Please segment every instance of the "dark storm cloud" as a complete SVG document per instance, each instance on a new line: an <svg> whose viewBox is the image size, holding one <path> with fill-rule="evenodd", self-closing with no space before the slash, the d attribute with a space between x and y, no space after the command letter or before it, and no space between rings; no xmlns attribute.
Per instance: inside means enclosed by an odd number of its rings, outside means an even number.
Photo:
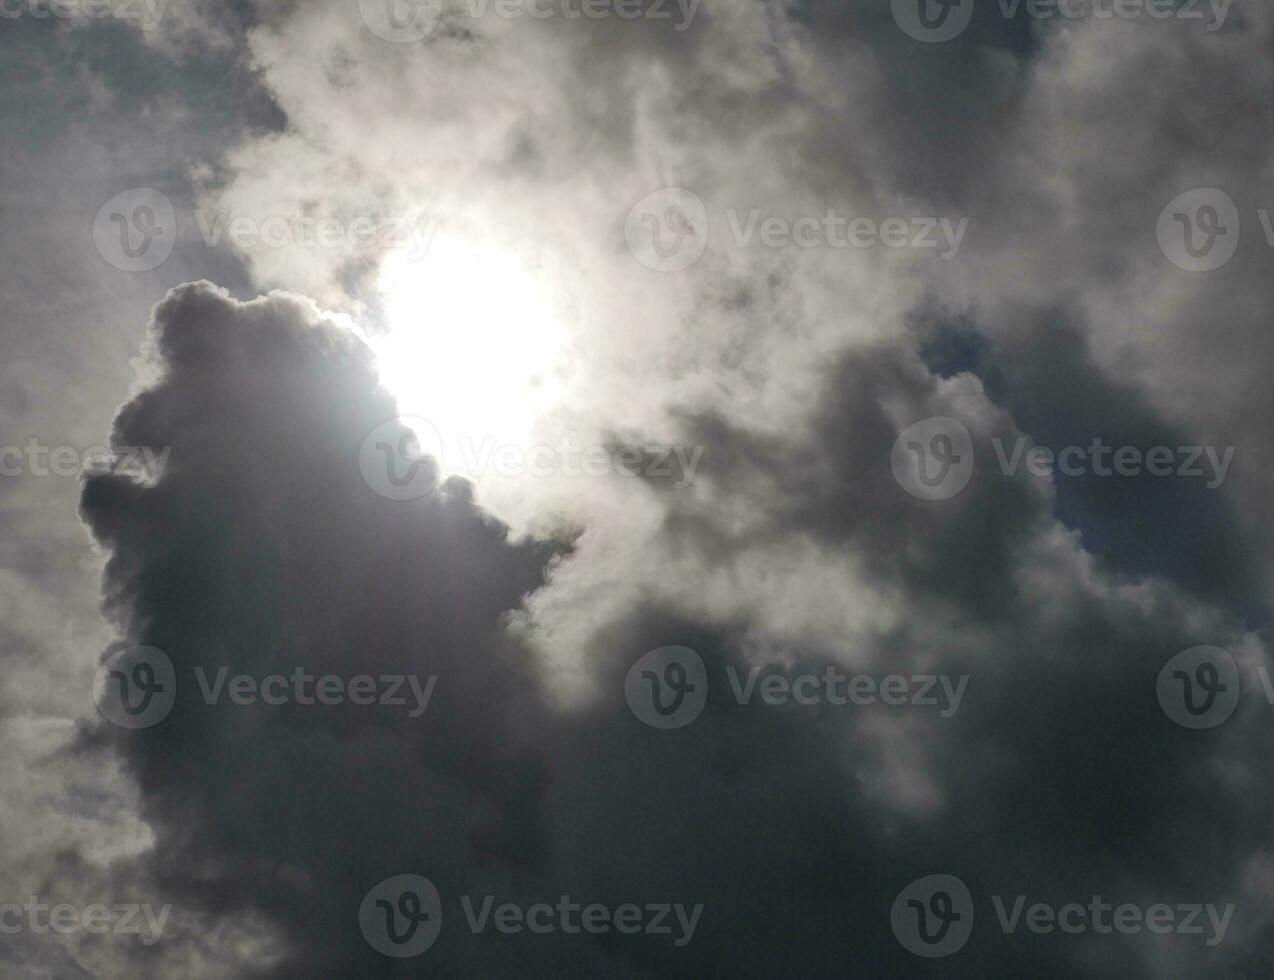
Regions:
<svg viewBox="0 0 1274 980"><path fill-rule="evenodd" d="M596 631L584 666L601 695L585 705L559 706L537 661L500 629L505 616L545 582L563 545L514 541L455 481L414 503L389 502L368 490L355 463L363 436L394 411L360 342L301 301L280 295L240 305L205 283L178 288L155 309L154 336L163 378L120 411L116 442L174 447L168 469L155 487L98 476L84 486L83 515L109 552L105 607L128 641L162 647L178 667L178 702L165 722L144 731L97 730L136 775L158 844L144 862L174 900L212 915L254 909L279 933L283 958L260 976L494 976L917 975L923 967L889 932L889 903L909 880L940 870L961 876L977 895L1025 893L1059 903L1100 893L1126 901L1235 901L1259 925L1261 912L1242 905L1244 862L1260 848L1265 798L1247 771L1267 743L1256 708L1212 734L1175 729L1155 705L1153 679L1166 657L1188 643L1201 613L1166 587L1131 594L1075 577L1065 543L1043 544L1050 500L1039 484L979 477L945 509L909 498L894 484L886 460L899 426L891 412L956 412L964 404L903 347L886 346L844 359L806 443L784 448L703 419L709 480L725 494L755 498L769 518L763 534L864 551L873 579L897 591L908 614L849 660L878 672L928 669L972 676L964 707L949 718L874 707L764 707L734 703L726 669L746 671L750 616L709 626L635 597L630 611ZM704 903L696 937L682 948L640 937L470 935L455 897L464 894L507 900ZM197 666L259 675L300 665L314 672L438 674L437 698L418 720L381 708L204 704L188 673ZM1092 950L1066 936L1000 936L984 897L969 950L941 964L941 975L1153 976L1141 947L1116 937ZM445 897L442 936L420 961L382 959L358 934L356 908L372 884L398 873L426 874ZM640 725L623 700L623 676L641 653L672 642L693 647L707 663L710 697L701 719L669 733ZM746 544L689 501L675 533L714 541L721 561ZM843 651L795 650L783 671L844 665ZM1218 950L1185 948L1182 963L1229 964L1235 939ZM992 412L970 423L981 434L1000 424Z"/></svg>
<svg viewBox="0 0 1274 980"><path fill-rule="evenodd" d="M0 964L6 977L21 977L25 980L78 980L83 977L92 980L93 974L76 964L71 954L50 938L40 939L28 932L14 937L7 937L6 943L0 946Z"/></svg>
<svg viewBox="0 0 1274 980"><path fill-rule="evenodd" d="M183 682L174 712L156 728L125 733L95 721L78 759L107 773L115 792L99 796L48 753L6 759L4 850L41 889L110 894L113 876L181 909L170 936L129 963L76 956L107 976L866 976L1184 977L1269 972L1268 712L1253 666L1264 665L1271 518L1269 260L1260 225L1271 114L1268 15L1252 7L1213 38L1175 24L1026 24L979 0L971 28L947 45L920 44L897 29L886 3L749 4L706 4L685 32L656 21L522 21L514 31L448 29L417 45L385 44L360 25L355 3L175 3L159 34L142 40L116 24L71 32L33 21L0 24L7 216L6 425L33 426L63 400L98 427L126 385L140 308L172 283L205 275L245 297L262 281L328 281L321 256L275 249L260 268L185 236L162 274L81 281L104 268L83 231L97 206L121 188L153 182L189 217L192 184L247 182L246 211L298 197L307 209L359 191L412 201L452 179L482 216L517 224L522 193L549 201L525 217L548 252L558 225L591 228L580 252L612 241L634 180L679 180L740 205L804 206L810 199L868 214L926 207L973 217L961 261L917 274L940 305L904 300L902 276L863 261L829 302L795 261L722 270L708 261L649 293L692 296L666 349L614 327L572 341L595 349L588 383L606 393L620 374L597 353L613 345L644 372L643 400L669 403L678 441L706 449L692 489L651 486L663 522L649 540L619 538L614 578L597 577L568 540L517 540L460 481L406 504L372 494L356 467L363 436L396 411L360 341L295 296L236 303L205 282L176 290L155 310L155 356L162 373L118 414L115 443L173 449L157 486L98 476L85 485L81 512L106 553L105 610L122 639L164 648ZM70 515L70 490L0 482L7 609L0 719L21 725L92 674L87 652L73 678L44 653L69 608L82 550L10 500L35 496ZM1226 485L1001 475L989 440L1023 435L1041 443L1236 444L1240 455ZM1237 903L1229 938L1215 950L1192 938L1000 934L988 898ZM728 673L760 665L786 673L856 670L969 674L970 689L952 718L906 708L735 705ZM655 936L469 936L456 897L704 904L694 939L681 948ZM194 671L438 675L422 717L383 707L203 703ZM1244 245L1227 268L1193 278L1165 265L1153 239L1158 209L1185 187L1228 187L1244 216ZM1231 721L1213 732L1178 729L1156 705L1154 679L1169 656L1197 642L1226 645L1243 661L1245 698ZM975 935L961 955L930 963L903 951L889 930L889 905L906 882L937 871L959 875L978 897ZM423 958L395 964L372 950L357 929L357 904L376 881L410 871L430 876L445 897L443 937ZM963 418L975 436L975 475L962 495L934 504L907 496L889 472L890 449L905 424L933 414ZM701 719L674 733L643 727L622 697L626 671L648 649L688 644L706 660L711 697ZM131 800L107 764L117 753L136 782L157 846L105 869L78 858L120 851L101 837L40 851L48 810L13 800L71 797L58 815L129 821ZM22 976L78 976L58 945L0 935L0 963ZM590 323L623 305L627 280L595 265L577 276ZM756 431L758 392L795 388L809 415ZM546 596L549 613L547 652L503 628L523 604ZM821 386L765 351L805 346L820 315ZM806 622L821 598L872 623L844 639ZM707 411L683 396L697 373L738 396ZM645 446L621 397L597 426ZM588 638L579 663L551 646L562 619ZM365 286L362 266L337 268L349 297ZM561 672L594 696L563 705ZM124 282L137 294L125 309L102 300ZM243 916L268 935L235 933Z"/></svg>
<svg viewBox="0 0 1274 980"><path fill-rule="evenodd" d="M1035 325L1005 338L1000 345L988 343L968 321L926 313L918 317L927 359L936 373L949 374L968 369L982 379L989 397L1010 412L1018 428L1044 447L1089 446L1098 438L1108 447L1171 447L1177 467L1177 447L1190 445L1194 436L1159 417L1137 389L1106 376L1090 355L1085 334L1072 324L1073 310L1041 313ZM1233 501L1210 470L1206 478L1157 478L1145 472L1116 479L1102 477L1089 465L1082 474L1056 480L1056 515L1069 527L1081 529L1086 550L1108 558L1121 573L1165 576L1213 603L1230 606L1237 614L1259 619L1262 602L1261 548L1242 526ZM1236 466L1253 448L1250 443L1234 447ZM1202 456L1188 469L1200 469L1209 462ZM1212 446L1213 451L1220 459L1228 447ZM1086 393L1081 403L1074 400L1075 391ZM1004 454L1014 444L1008 438Z"/></svg>
<svg viewBox="0 0 1274 980"><path fill-rule="evenodd" d="M356 465L359 444L374 427L395 415L392 401L377 387L366 348L349 334L319 320L304 303L280 297L240 306L206 284L176 290L155 312L156 342L166 380L128 405L118 418L114 438L174 446L164 478L152 488L118 477L92 478L85 485L83 510L97 537L112 549L106 610L134 642L158 646L174 659L183 689L164 728L123 742L144 790L144 812L162 828L155 864L159 876L200 902L253 903L276 920L307 956L365 959L350 938L350 901L423 847L441 863L479 862L504 854L531 861L540 846L534 818L540 767L509 728L535 703L528 665L498 638L499 617L542 581L550 546L508 544L504 528L472 507L463 488L450 485L416 506L394 505L370 492ZM192 669L260 675L306 667L314 673L438 674L443 685L424 725L348 709L323 718L302 706L265 713L200 702Z"/></svg>
<svg viewBox="0 0 1274 980"><path fill-rule="evenodd" d="M907 350L890 346L846 356L831 372L809 435L780 441L743 432L717 419L686 419L688 433L712 447L701 475L715 491L710 508L687 502L669 516L670 532L694 540L720 564L749 542L731 538L723 498L748 497L768 516L748 538L812 534L823 548L847 547L868 558L873 582L897 584L914 619L881 638L874 656L892 669L903 669L919 649L932 654L944 670L973 675L970 707L921 741L944 802L929 820L903 821L901 853L874 853L871 875L955 868L977 895L1024 891L1066 902L1066 896L1124 889L1130 894L1241 894L1248 859L1262 849L1262 805L1247 797L1268 747L1263 702L1253 701L1225 737L1202 742L1165 723L1148 685L1169 652L1198 640L1189 600L1163 587L1140 593L1090 592L1064 572L1042 592L1035 574L1052 560L1040 548L1053 504L1050 493L999 472L987 438L1011 436L1011 427L974 428L975 474L964 494L938 508L902 495L883 462L898 431L885 406L903 399L913 417L961 414L959 404ZM1059 938L1036 946L996 936L994 927L973 938L971 975L1072 976L1087 956ZM1198 539L1219 551L1200 565L1234 575L1238 594L1254 585L1243 577L1243 544L1218 509L1194 516L1203 530L1162 528L1161 557ZM1083 967L1086 976L1165 976L1139 959L1143 952L1108 944ZM1251 968L1258 953L1230 945L1181 970ZM1124 435L1163 435L1163 425L1131 411L1136 401L1124 392L1121 417L1109 423ZM1091 483L1074 492L1087 523L1098 525L1115 507ZM917 975L915 961L867 968L866 975ZM870 819L870 805L860 798L847 802L846 825ZM1245 772L1241 789L1220 774L1229 765ZM925 628L938 625L941 646L931 652ZM940 975L963 976L960 963L946 960ZM1029 386L1014 389L1029 420ZM1116 414L1099 399L1092 407L1104 421ZM881 882L855 877L855 886L872 892ZM1120 554L1118 563L1135 567L1143 556ZM846 875L862 867L861 856L846 860ZM871 753L867 742L850 751Z"/></svg>
<svg viewBox="0 0 1274 980"><path fill-rule="evenodd" d="M961 494L946 512L917 507L900 489L886 465L899 430L887 411L888 403L902 403L910 421L953 413L935 394L932 376L917 359L892 344L846 356L825 380L825 389L806 439L758 438L734 428L721 418L689 419L688 438L713 448L705 457L704 476L726 487L751 486L757 478L770 484L760 499L772 508L775 534L806 533L825 547L847 547L866 561L872 580L899 578L910 589L939 591L970 609L1015 606L1018 601L1012 566L1013 552L1044 531L1048 517L1024 483L995 479L992 435L1007 435L1007 430L993 428L974 439L974 488L980 492ZM714 524L710 510L702 516L709 529ZM959 576L949 574L958 566L965 571Z"/></svg>

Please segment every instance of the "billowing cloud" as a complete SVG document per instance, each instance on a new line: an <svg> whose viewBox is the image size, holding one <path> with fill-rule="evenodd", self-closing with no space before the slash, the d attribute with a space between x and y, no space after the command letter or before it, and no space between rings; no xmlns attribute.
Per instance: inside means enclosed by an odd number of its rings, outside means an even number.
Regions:
<svg viewBox="0 0 1274 980"><path fill-rule="evenodd" d="M175 667L176 698L169 716L145 730L98 729L126 758L157 840L145 864L177 904L207 912L248 910L275 930L266 976L399 974L358 930L358 905L380 880L423 874L442 895L442 929L427 962L444 973L515 974L528 959L553 972L614 975L765 974L845 960L882 975L912 975L915 962L889 932L887 908L907 882L943 868L980 895L974 946L951 970L1166 975L1148 945L997 935L988 894L1057 902L1102 893L1127 901L1238 904L1227 956L1263 925L1247 866L1261 850L1254 746L1264 741L1256 708L1246 708L1207 742L1171 723L1154 701L1154 680L1168 653L1203 638L1235 651L1251 684L1263 648L1238 622L1161 583L1124 584L1100 571L1052 515L1048 481L988 472L989 438L1012 430L969 374L946 382L897 344L849 357L832 373L809 446L759 443L719 420L696 422L715 451L695 492L669 512L669 533L650 548L690 552L664 567L667 589L634 592L622 611L592 625L583 659L565 665L535 639L537 610L572 573L568 542L517 542L454 480L413 501L376 494L359 465L360 444L393 410L361 339L305 301L281 294L240 304L206 283L175 290L156 308L152 334L159 379L120 412L115 443L174 447L164 477L154 486L107 474L86 483L83 514L110 553L106 606L128 643L163 649ZM692 939L474 933L461 898L479 908L485 895L526 908L568 896L582 903L702 906ZM971 421L978 465L968 487L944 509L901 493L885 461L905 418L956 413ZM302 668L311 675L436 678L426 711L323 703L243 704L211 688L218 671L260 679ZM708 696L700 717L672 732L644 726L625 701L625 674L644 652L671 644L689 647L704 661ZM768 704L751 686L762 674L827 676L866 676L945 677L942 704ZM843 549L860 557L830 591L849 604L864 581L878 607L852 638L818 634L815 580ZM744 575L803 541L781 577L795 576L808 614L788 621ZM1172 955L1194 970L1213 950L1176 936ZM562 699L561 669L584 675L589 696ZM742 496L756 517L742 534L727 519Z"/></svg>
<svg viewBox="0 0 1274 980"><path fill-rule="evenodd" d="M1267 854L1270 558L1269 287L1270 11L1248 4L929 2L482 0L171 1L154 24L6 17L12 141L4 201L23 227L0 235L15 350L0 373L0 411L19 435L90 445L118 403L111 443L162 457L162 473L89 475L79 505L98 550L85 555L73 479L0 478L6 679L0 690L5 895L172 906L162 941L2 934L0 964L28 975L263 977L458 975L914 975L927 969L904 927L944 911L922 894L930 875L954 875L953 951L930 965L944 975L1185 977L1262 969L1271 873ZM366 932L382 880L425 875L441 896L441 932L420 958L393 959ZM174 210L163 263L138 274L113 261L95 214L130 188L152 187ZM562 930L561 896L583 904L676 906L671 933ZM1203 932L1100 931L1090 902L1199 907ZM552 933L473 931L463 904L490 896L559 923ZM138 715L91 708L95 690L138 695ZM156 301L137 379L128 387L146 307ZM851 676L875 697L839 703ZM105 627L90 607L100 572ZM1040 930L1038 901L1063 918ZM880 703L895 675L902 704ZM325 676L341 703L317 698Z"/></svg>

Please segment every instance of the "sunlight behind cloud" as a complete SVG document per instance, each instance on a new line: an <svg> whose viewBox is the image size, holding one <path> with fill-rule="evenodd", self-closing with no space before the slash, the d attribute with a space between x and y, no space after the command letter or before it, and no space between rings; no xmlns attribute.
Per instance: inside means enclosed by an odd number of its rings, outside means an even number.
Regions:
<svg viewBox="0 0 1274 980"><path fill-rule="evenodd" d="M385 260L378 283L389 332L371 339L384 385L397 397L402 414L428 418L443 439L446 469L473 475L464 464L466 449L493 438L496 444L526 447L535 418L560 396L559 361L562 344L562 323L556 295L549 282L524 258L492 243L439 232L423 259L397 253Z"/></svg>

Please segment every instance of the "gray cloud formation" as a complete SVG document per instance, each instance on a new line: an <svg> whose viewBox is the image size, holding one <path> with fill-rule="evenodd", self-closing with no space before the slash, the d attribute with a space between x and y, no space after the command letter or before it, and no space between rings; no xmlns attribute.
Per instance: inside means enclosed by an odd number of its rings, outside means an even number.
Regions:
<svg viewBox="0 0 1274 980"><path fill-rule="evenodd" d="M747 640L767 624L743 615L706 626L665 603L640 602L590 637L586 666L599 694L585 704L561 705L546 665L500 627L566 554L550 543L514 543L456 481L417 502L389 502L368 490L355 463L361 438L393 410L360 341L303 301L280 295L240 305L206 283L179 288L155 309L154 336L162 379L121 411L115 441L174 446L170 467L156 487L100 475L85 484L84 517L110 551L106 606L128 641L162 647L178 666L178 702L166 722L138 733L99 729L129 761L157 840L146 862L166 893L203 912L252 909L275 929L280 959L244 976L408 975L364 942L353 914L367 889L391 874L425 873L445 897L443 931L427 962L443 974L511 975L534 968L566 975L768 975L841 963L873 975L914 976L917 962L889 934L887 907L906 882L940 868L963 877L977 895L1025 893L1059 903L1109 892L1131 902L1235 902L1242 911L1220 950L1176 940L1174 974L1144 944L998 935L986 900L968 954L942 964L948 976L997 974L1183 976L1207 963L1244 963L1263 925L1258 874L1264 806L1255 765L1266 736L1255 704L1208 738L1173 726L1154 703L1153 680L1168 653L1203 633L1255 664L1260 644L1222 613L1209 613L1166 584L1125 587L1099 573L1050 516L1051 490L1038 479L978 475L951 508L936 509L900 493L884 461L898 430L888 405L927 415L977 406L978 383L945 384L899 344L848 356L835 372L807 445L765 446L712 422L706 492L770 503L741 542L696 498L686 498L672 525L683 544L727 562L769 540L808 536L826 551L853 548L900 615L851 656L879 671L970 674L968 698L954 716L881 707L762 708L734 703L727 672L765 663L792 674L846 663L843 649L759 650ZM681 948L646 937L472 936L455 897L488 894L527 905L568 894L586 901L704 903L695 939ZM438 674L437 696L422 719L354 707L208 705L184 678L197 666L261 675L299 664L317 672ZM708 663L709 705L692 727L668 734L641 725L623 703L623 675L641 653L671 641L693 647ZM978 435L1006 428L1005 416L987 408ZM756 497L757 481L791 480Z"/></svg>
<svg viewBox="0 0 1274 980"><path fill-rule="evenodd" d="M71 514L74 482L3 481L7 683L2 692L8 893L60 889L77 901L140 893L181 910L158 947L0 937L0 955L27 973L220 977L475 975L766 976L793 973L1179 977L1261 971L1270 891L1263 684L1270 589L1269 249L1259 215L1268 206L1270 11L1236 2L1219 32L1182 19L1039 21L978 1L969 30L944 45L921 44L900 31L887 4L705 2L686 31L656 20L473 17L449 0L437 31L416 43L390 44L367 29L354 3L206 2L173 3L158 31L6 20L6 189L27 230L2 237L12 321L0 409L21 432L47 424L92 443L125 385L145 307L174 283L206 277L253 301L240 304L206 283L182 286L154 310L153 367L116 420L115 444L174 449L156 487L101 475L86 482L81 510L105 557L105 610L121 644L148 641L168 651L184 680L174 712L160 727L130 734L92 722L66 752L104 639L88 608L93 574ZM399 378L438 362L497 403L485 366L456 357L446 329L464 318L378 250L199 242L198 207L252 218L426 215L439 221L437 259L458 241L524 264L565 298L552 312L566 339L533 379L548 405L502 407L533 422L531 439L684 443L706 450L690 489L595 480L453 481L422 501L397 505L371 494L355 466L361 439L425 384L383 389L350 315L369 337L420 336ZM580 901L704 903L694 938L469 935L454 896L489 893L527 905L569 893ZM987 895L1036 900L1237 903L1233 926L1215 949L1194 936L1001 935ZM792 675L825 669L970 675L961 710L735 705L729 673L764 666ZM1171 480L1001 474L991 440L1086 444L1097 435L1113 443L1236 446L1234 464L1220 488ZM191 671L437 674L424 716L356 707L203 704ZM728 209L793 219L824 214L968 217L970 233L952 262L902 249L766 248L730 240ZM175 255L158 273L112 277L81 233L103 200L141 183L168 193L182 221ZM1172 654L1200 642L1226 646L1238 659L1245 694L1232 720L1212 732L1178 729L1155 704L1154 677ZM357 930L358 901L381 877L426 873L448 901L441 939L421 960L396 963L374 952ZM961 876L978 899L974 935L962 953L926 966L891 935L889 905L908 881L938 871ZM684 185L703 199L712 229L703 259L679 275L648 273L624 248L627 209L662 185ZM711 697L702 717L680 732L644 728L623 702L625 673L650 648L688 644L706 660ZM1197 185L1227 190L1243 224L1240 248L1224 269L1194 275L1170 265L1155 240L1156 218L1171 198ZM918 502L892 479L889 451L903 428L933 414L960 418L974 435L974 478L952 501ZM503 282L469 288L480 321ZM528 308L506 336L545 317ZM516 347L491 342L486 367Z"/></svg>

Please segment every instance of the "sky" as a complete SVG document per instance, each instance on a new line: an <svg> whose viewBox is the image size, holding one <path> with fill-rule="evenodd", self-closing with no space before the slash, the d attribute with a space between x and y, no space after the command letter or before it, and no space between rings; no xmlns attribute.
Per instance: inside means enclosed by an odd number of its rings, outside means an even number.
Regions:
<svg viewBox="0 0 1274 980"><path fill-rule="evenodd" d="M1272 969L1274 681L1270 674L1274 512L1274 334L1274 8L1246 0L0 0L0 757L0 978L276 980L322 977L1253 977Z"/></svg>

